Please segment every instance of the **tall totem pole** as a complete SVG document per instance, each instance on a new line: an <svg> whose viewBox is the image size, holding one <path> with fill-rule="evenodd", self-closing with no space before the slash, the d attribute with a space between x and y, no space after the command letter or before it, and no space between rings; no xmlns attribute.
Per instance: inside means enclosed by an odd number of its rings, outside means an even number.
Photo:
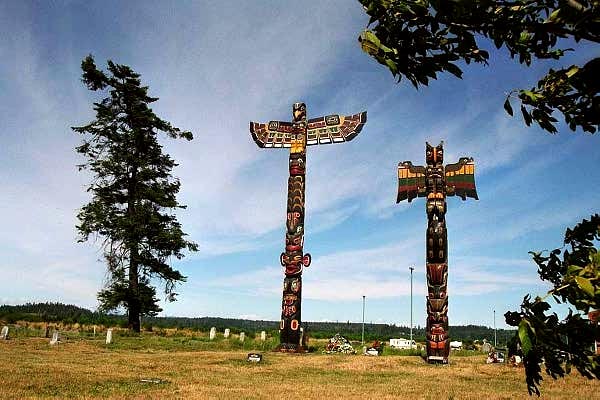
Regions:
<svg viewBox="0 0 600 400"><path fill-rule="evenodd" d="M458 196L465 200L467 196L478 200L474 178L474 163L472 158L460 158L458 163L443 166L443 141L436 148L426 143L426 167L420 166L413 166L409 160L398 164L398 173L399 183L397 203L406 199L410 202L416 197L427 197L426 210L428 218L428 226L426 236L426 270L428 291L426 332L427 346L427 360L431 363L447 363L449 353L447 280L448 274L447 235L445 218L446 210L446 196Z"/></svg>
<svg viewBox="0 0 600 400"><path fill-rule="evenodd" d="M331 115L307 120L305 103L293 103L293 122L271 121L267 124L250 122L250 131L255 142L260 148L290 148L286 230L285 243L285 250L279 258L285 274L280 325L280 339L279 352L305 352L300 339L302 278L303 268L310 265L311 255L303 252L304 234L305 196L306 146L350 141L360 132L366 121L366 112L349 116Z"/></svg>

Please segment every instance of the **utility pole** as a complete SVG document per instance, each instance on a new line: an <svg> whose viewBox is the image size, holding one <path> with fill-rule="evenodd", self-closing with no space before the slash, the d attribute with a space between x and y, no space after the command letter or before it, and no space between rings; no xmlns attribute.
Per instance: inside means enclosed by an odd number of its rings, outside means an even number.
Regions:
<svg viewBox="0 0 600 400"><path fill-rule="evenodd" d="M494 321L494 346L496 349L497 345L497 340L496 323L496 317L495 319L496 312L497 311L493 310L493 314L494 318L493 323Z"/></svg>
<svg viewBox="0 0 600 400"><path fill-rule="evenodd" d="M412 350L413 336L413 273L414 267L409 267L410 271L410 344Z"/></svg>
<svg viewBox="0 0 600 400"><path fill-rule="evenodd" d="M364 344L364 330L365 312L365 295L362 296L363 300L363 304L362 317L362 338L361 340L363 346Z"/></svg>

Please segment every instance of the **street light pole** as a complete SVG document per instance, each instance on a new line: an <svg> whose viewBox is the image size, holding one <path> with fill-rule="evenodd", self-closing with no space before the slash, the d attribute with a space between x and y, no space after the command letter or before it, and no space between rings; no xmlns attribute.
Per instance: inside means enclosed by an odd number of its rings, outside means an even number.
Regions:
<svg viewBox="0 0 600 400"><path fill-rule="evenodd" d="M410 271L410 346L412 350L413 336L413 273L414 267L409 267Z"/></svg>
<svg viewBox="0 0 600 400"><path fill-rule="evenodd" d="M496 349L497 345L497 341L496 324L496 320L495 318L496 312L497 311L493 310L494 320L494 346Z"/></svg>
<svg viewBox="0 0 600 400"><path fill-rule="evenodd" d="M362 338L361 340L363 346L364 344L364 330L365 312L365 295L362 296L363 300L363 304L362 319Z"/></svg>

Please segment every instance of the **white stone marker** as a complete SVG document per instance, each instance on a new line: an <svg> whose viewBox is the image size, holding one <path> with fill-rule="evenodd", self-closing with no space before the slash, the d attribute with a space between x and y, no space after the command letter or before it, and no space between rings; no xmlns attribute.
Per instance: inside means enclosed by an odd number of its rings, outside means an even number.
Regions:
<svg viewBox="0 0 600 400"><path fill-rule="evenodd" d="M3 340L8 340L9 338L9 328L8 326L4 326L0 334L0 339Z"/></svg>
<svg viewBox="0 0 600 400"><path fill-rule="evenodd" d="M210 330L209 335L209 339L211 340L215 339L216 335L216 327L212 327Z"/></svg>
<svg viewBox="0 0 600 400"><path fill-rule="evenodd" d="M112 342L112 334L113 330L114 329L110 328L107 330L106 337L106 344L111 344Z"/></svg>
<svg viewBox="0 0 600 400"><path fill-rule="evenodd" d="M93 328L93 335L95 338L96 334L96 325L94 325Z"/></svg>
<svg viewBox="0 0 600 400"><path fill-rule="evenodd" d="M230 334L230 329L228 328L227 327L224 331L224 338L229 338Z"/></svg>
<svg viewBox="0 0 600 400"><path fill-rule="evenodd" d="M245 338L245 332L241 332L239 338L240 342L244 342Z"/></svg>
<svg viewBox="0 0 600 400"><path fill-rule="evenodd" d="M59 343L60 341L60 335L58 331L56 329L53 333L52 340L51 338L50 345L55 345Z"/></svg>
<svg viewBox="0 0 600 400"><path fill-rule="evenodd" d="M260 335L261 341L266 341L266 333L265 331L261 331L261 334Z"/></svg>

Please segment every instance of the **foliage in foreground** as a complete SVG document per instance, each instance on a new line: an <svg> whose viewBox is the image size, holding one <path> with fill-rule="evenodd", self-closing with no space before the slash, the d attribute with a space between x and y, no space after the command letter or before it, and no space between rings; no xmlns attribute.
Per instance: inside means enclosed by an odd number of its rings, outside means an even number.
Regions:
<svg viewBox="0 0 600 400"><path fill-rule="evenodd" d="M140 76L129 67L108 61L108 73L98 69L91 54L82 61L83 81L89 90L105 93L107 97L93 105L97 118L87 125L71 128L83 136L83 143L75 149L87 159L79 168L89 170L93 175L93 180L88 189L93 199L82 208L78 215L80 223L77 227L81 241L87 241L91 235L100 236L108 271L108 282L98 296L102 310L109 311L123 307L127 308L131 330L140 332L140 315L154 315L161 311L151 278L163 281L167 300L175 301L175 284L185 281L185 277L169 265L172 257L182 259L184 250L197 251L197 245L187 240L175 215L167 210L184 209L175 198L180 188L180 180L172 178L171 171L177 164L168 154L164 154L157 138L159 131L174 139L181 138L192 141L192 133L178 129L156 116L149 105L159 99L148 96L148 87L141 86Z"/></svg>
<svg viewBox="0 0 600 400"><path fill-rule="evenodd" d="M593 353L594 340L600 341L600 329L587 318L588 313L600 310L600 255L593 242L600 240L600 215L596 214L589 220L584 220L573 228L566 231L564 242L570 249L554 249L547 257L541 253L530 252L538 267L538 273L541 279L551 283L553 287L544 298L536 297L532 302L529 295L524 298L520 312L507 312L505 316L507 324L518 327L517 338L523 351L527 385L530 394L534 393L540 395L539 386L542 379L541 365L543 361L547 373L554 378L561 377L570 372L573 365L584 377L600 379L600 356ZM574 313L571 309L566 317L560 321L556 313L546 314L552 308L545 300L548 296L552 296L556 302L566 304L575 308L578 312ZM562 254L563 260L558 257Z"/></svg>
<svg viewBox="0 0 600 400"><path fill-rule="evenodd" d="M489 55L477 39L482 38L491 40L498 49L505 46L512 58L529 67L533 59L559 59L567 52L575 49L562 47L577 44L580 52L586 51L579 41L600 43L600 0L517 0L513 1L435 0L359 0L370 17L369 24L374 26L363 31L359 38L363 50L389 69L399 82L404 76L417 88L421 85L428 85L430 79L436 79L438 73L448 72L461 79L462 71L456 62L488 64ZM588 59L584 65L572 65L556 70L551 69L532 89L513 90L504 104L506 112L513 116L510 98L515 92L521 103L520 108L525 122L528 126L534 121L545 131L556 133L554 111L560 111L571 130L581 129L594 134L600 125L600 85L596 75L600 67L600 57Z"/></svg>

